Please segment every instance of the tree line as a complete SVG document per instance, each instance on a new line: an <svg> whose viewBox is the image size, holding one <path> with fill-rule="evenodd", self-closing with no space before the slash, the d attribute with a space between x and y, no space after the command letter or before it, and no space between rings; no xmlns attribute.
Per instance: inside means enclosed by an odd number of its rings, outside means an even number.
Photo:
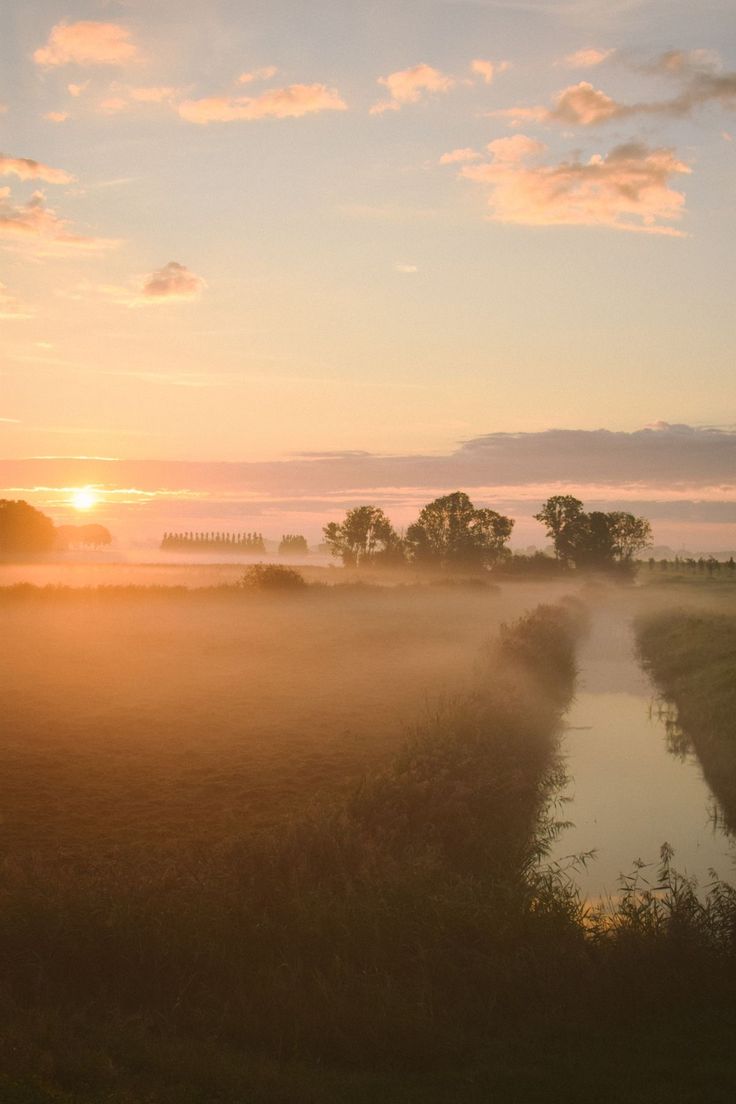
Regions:
<svg viewBox="0 0 736 1104"><path fill-rule="evenodd" d="M185 532L181 533L165 532L160 545L161 550L178 551L241 551L265 554L266 549L263 534L255 532L229 533L223 532Z"/></svg>
<svg viewBox="0 0 736 1104"><path fill-rule="evenodd" d="M367 505L350 509L342 522L329 522L323 530L326 547L347 566L412 564L441 569L489 569L504 563L512 556L508 544L515 521L489 508L476 508L465 492L458 491L438 498L423 507L416 521L409 525L404 535L399 535L382 509ZM647 520L622 511L604 512L598 511L586 512L582 502L571 495L549 497L535 517L544 527L553 544L556 559L562 568L591 568L604 569L631 564L637 554L651 544L651 526Z"/></svg>
<svg viewBox="0 0 736 1104"><path fill-rule="evenodd" d="M349 567L410 565L436 569L488 570L510 562L512 554L508 546L515 520L487 507L476 507L465 492L457 491L434 500L423 507L416 520L400 535L380 506L361 505L347 511L342 521L324 525L324 548ZM548 498L534 518L544 525L560 569L608 569L630 566L637 555L651 544L651 525L645 518L620 511L586 511L582 502L570 495L556 495ZM56 527L50 519L24 501L0 500L0 555L46 552L56 548L110 544L110 533L101 525ZM189 532L165 532L160 547L169 551L232 551L266 554L266 545L261 532ZM308 551L307 540L302 534L283 534L278 549L282 555L305 555ZM528 557L530 569L540 570L551 562L548 556Z"/></svg>

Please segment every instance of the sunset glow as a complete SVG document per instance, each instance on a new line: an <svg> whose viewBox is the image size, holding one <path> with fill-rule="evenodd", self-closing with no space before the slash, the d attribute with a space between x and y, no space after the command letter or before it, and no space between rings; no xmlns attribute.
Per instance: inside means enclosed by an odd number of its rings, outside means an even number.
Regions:
<svg viewBox="0 0 736 1104"><path fill-rule="evenodd" d="M72 495L71 501L74 508L79 511L86 512L94 508L98 501L98 495L90 488L86 487L75 490Z"/></svg>
<svg viewBox="0 0 736 1104"><path fill-rule="evenodd" d="M0 328L3 382L0 412L0 496L17 487L46 487L32 501L51 510L65 485L66 457L117 456L134 479L89 461L75 470L75 485L111 484L105 521L125 538L158 538L167 518L181 528L262 525L263 510L274 536L297 525L316 539L333 511L371 494L389 508L397 487L417 487L447 458L437 491L461 486L465 458L488 506L511 479L470 443L496 436L510 459L515 441L537 454L518 482L543 487L554 432L569 432L570 489L606 483L610 502L625 502L639 483L666 504L668 470L630 467L621 481L615 449L590 478L586 458L604 430L628 451L648 426L664 426L657 456L696 455L719 469L715 480L692 469L687 498L695 505L722 486L721 509L683 540L714 551L735 545L736 435L732 391L736 210L730 201L735 168L736 38L730 0L711 0L706 22L686 0L546 3L535 0L418 0L370 5L279 0L250 12L238 4L42 1L17 7L0 40L5 85L0 90ZM257 480L220 486L220 463L261 466ZM672 542L683 516L680 508L654 520L655 533ZM513 539L540 539L532 502ZM19 480L14 469L51 455L36 481ZM146 489L137 504L123 503L123 488ZM79 495L73 508L88 512L95 503Z"/></svg>

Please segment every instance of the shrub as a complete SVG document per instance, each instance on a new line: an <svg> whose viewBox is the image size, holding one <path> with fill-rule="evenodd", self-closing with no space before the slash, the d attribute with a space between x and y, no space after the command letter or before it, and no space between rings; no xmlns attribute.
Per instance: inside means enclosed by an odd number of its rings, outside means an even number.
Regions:
<svg viewBox="0 0 736 1104"><path fill-rule="evenodd" d="M301 574L292 568L274 564L258 563L247 568L240 582L241 587L263 590L294 590L303 588L307 585Z"/></svg>

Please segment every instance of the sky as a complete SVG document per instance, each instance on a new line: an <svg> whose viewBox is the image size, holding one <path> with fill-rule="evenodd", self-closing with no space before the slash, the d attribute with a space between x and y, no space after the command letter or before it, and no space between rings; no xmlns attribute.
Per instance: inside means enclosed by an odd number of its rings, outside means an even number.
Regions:
<svg viewBox="0 0 736 1104"><path fill-rule="evenodd" d="M714 550L736 548L736 415L733 377L736 198L736 28L732 0L404 0L249 3L245 0L36 0L0 8L0 497L25 498L63 522L75 520L74 488L93 485L100 501L93 514L124 541L155 540L165 528L257 528L271 536L299 530L315 540L323 524L353 505L373 500L404 526L429 497L462 487L479 503L515 513L515 543L544 543L532 515L548 493L572 491L589 504L648 513L658 542Z"/></svg>

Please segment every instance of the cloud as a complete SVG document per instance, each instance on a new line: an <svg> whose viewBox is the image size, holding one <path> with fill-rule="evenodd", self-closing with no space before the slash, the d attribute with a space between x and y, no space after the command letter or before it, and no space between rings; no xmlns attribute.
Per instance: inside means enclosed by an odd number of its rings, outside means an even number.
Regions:
<svg viewBox="0 0 736 1104"><path fill-rule="evenodd" d="M482 155L477 151L468 147L452 150L442 155L439 160L439 164L443 165L468 162L480 159Z"/></svg>
<svg viewBox="0 0 736 1104"><path fill-rule="evenodd" d="M204 280L189 270L186 266L174 261L170 261L160 269L155 271L147 277L141 289L141 299L146 302L160 302L176 300L190 300L196 298L206 286Z"/></svg>
<svg viewBox="0 0 736 1104"><path fill-rule="evenodd" d="M33 159L9 157L0 154L0 176L13 175L24 181L33 180L38 180L54 184L64 184L73 182L74 177L66 171L53 168Z"/></svg>
<svg viewBox="0 0 736 1104"><path fill-rule="evenodd" d="M161 268L145 276L131 280L127 286L111 284L95 284L89 281L82 281L72 288L57 292L64 298L80 302L93 298L119 306L137 308L167 303L191 301L199 297L206 286L205 281L179 262L171 261Z"/></svg>
<svg viewBox="0 0 736 1104"><path fill-rule="evenodd" d="M250 121L265 118L295 118L324 111L347 110L347 106L337 91L322 84L295 84L284 88L268 90L256 97L224 96L182 101L178 108L179 115L187 121L203 125L214 122Z"/></svg>
<svg viewBox="0 0 736 1104"><path fill-rule="evenodd" d="M601 90L596 89L588 82L584 81L563 90L557 95L555 107L549 114L550 119L569 124L591 125L630 113L630 109L619 104Z"/></svg>
<svg viewBox="0 0 736 1104"><path fill-rule="evenodd" d="M0 282L0 320L23 320L32 317L33 311L23 304L14 296L10 293L5 285Z"/></svg>
<svg viewBox="0 0 736 1104"><path fill-rule="evenodd" d="M45 113L43 117L47 120L56 123L63 123L70 117L68 112L62 111L52 111Z"/></svg>
<svg viewBox="0 0 736 1104"><path fill-rule="evenodd" d="M36 64L45 67L56 67L72 63L83 66L98 65L122 65L139 60L138 48L131 40L131 32L125 27L118 24L87 21L73 23L60 23L53 27L46 45L36 50L32 56Z"/></svg>
<svg viewBox="0 0 736 1104"><path fill-rule="evenodd" d="M488 188L489 217L496 222L530 226L564 225L606 227L617 230L674 236L684 235L670 223L680 219L684 210L685 196L670 186L671 177L691 172L689 167L677 158L673 150L665 148L650 148L642 143L630 143L618 146L604 157L597 154L585 162L575 159L554 164L533 163L547 147L523 134L511 138L497 140L489 144L490 162L464 166L461 175Z"/></svg>
<svg viewBox="0 0 736 1104"><path fill-rule="evenodd" d="M629 499L687 499L693 496L711 501L736 500L736 430L661 424L656 428L625 431L558 429L534 432L490 433L467 440L445 455L381 455L364 452L321 453L270 461L235 462L177 461L128 461L83 465L81 461L57 461L50 481L51 467L43 467L41 461L0 460L0 486L28 486L62 481L70 486L100 483L151 490L183 488L206 494L256 495L283 498L339 496L361 501L369 492L382 499L400 500L463 488L472 491L487 488L542 499L562 483L571 491L586 486L620 497L626 489Z"/></svg>
<svg viewBox="0 0 736 1104"><path fill-rule="evenodd" d="M561 60L557 64L567 68L579 69L580 68L586 69L596 67L602 63L615 53L615 50L611 48L606 49L592 48L581 49L568 55Z"/></svg>
<svg viewBox="0 0 736 1104"><path fill-rule="evenodd" d="M394 267L397 272L403 274L415 274L419 272L418 266L414 264L400 263L397 262Z"/></svg>
<svg viewBox="0 0 736 1104"><path fill-rule="evenodd" d="M81 96L87 89L89 86L90 82L89 80L82 83L70 83L66 86L68 91L71 96L77 98Z"/></svg>
<svg viewBox="0 0 736 1104"><path fill-rule="evenodd" d="M411 68L393 73L385 77L378 78L378 83L386 87L391 99L374 104L370 110L370 114L379 114L389 111L397 111L402 106L419 102L429 93L446 93L457 83L453 78L426 64L422 63Z"/></svg>
<svg viewBox="0 0 736 1104"><path fill-rule="evenodd" d="M272 79L279 72L276 66L266 66L250 72L243 72L238 78L238 83L243 84L247 84L259 81Z"/></svg>
<svg viewBox="0 0 736 1104"><path fill-rule="evenodd" d="M119 113L126 110L129 105L127 99L121 96L112 96L106 98L99 103L98 109L101 113L110 115Z"/></svg>
<svg viewBox="0 0 736 1104"><path fill-rule="evenodd" d="M529 122L548 123L558 123L587 126L633 114L634 110L616 102L605 93L586 81L582 81L577 84L569 86L557 93L554 100L554 106L550 109L540 105L529 107L516 107L490 112L491 116L507 119L513 127Z"/></svg>
<svg viewBox="0 0 736 1104"><path fill-rule="evenodd" d="M495 68L492 61L481 59L476 59L471 62L470 67L472 72L480 77L487 84L492 83L494 76Z"/></svg>
<svg viewBox="0 0 736 1104"><path fill-rule="evenodd" d="M44 193L37 191L25 204L15 205L11 198L10 188L0 188L0 240L4 239L7 243L6 248L14 249L40 256L61 256L73 253L99 253L117 246L119 241L74 233L70 228L68 221L57 215L55 211L46 205Z"/></svg>
<svg viewBox="0 0 736 1104"><path fill-rule="evenodd" d="M540 105L529 107L519 106L492 112L491 116L507 119L512 127L528 122L555 123L586 126L643 115L671 117L685 117L712 102L724 108L736 108L736 72L720 72L718 58L709 51L671 51L639 69L651 75L665 76L678 80L682 86L679 94L663 100L620 103L587 81L566 87L556 94L551 109Z"/></svg>

